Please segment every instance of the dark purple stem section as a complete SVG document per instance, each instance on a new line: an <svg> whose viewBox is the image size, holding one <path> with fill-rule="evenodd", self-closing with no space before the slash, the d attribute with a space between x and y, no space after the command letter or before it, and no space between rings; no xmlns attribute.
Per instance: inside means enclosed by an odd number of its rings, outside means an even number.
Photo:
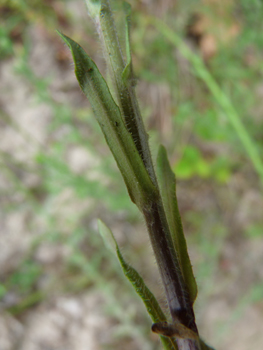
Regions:
<svg viewBox="0 0 263 350"><path fill-rule="evenodd" d="M161 199L155 201L151 201L145 208L143 212L149 233L150 238L161 276L165 290L168 304L173 322L177 323L179 322L192 330L198 335L198 331L195 322L195 318L192 306L190 302L188 291L185 284L175 250L171 238ZM191 339L177 339L178 350L200 350L199 342Z"/></svg>

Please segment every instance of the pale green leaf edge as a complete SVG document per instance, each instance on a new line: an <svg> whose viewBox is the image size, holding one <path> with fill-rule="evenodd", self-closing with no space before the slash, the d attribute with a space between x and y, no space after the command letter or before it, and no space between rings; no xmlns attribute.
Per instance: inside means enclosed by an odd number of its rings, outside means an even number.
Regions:
<svg viewBox="0 0 263 350"><path fill-rule="evenodd" d="M163 321L166 321L166 317L153 294L146 285L143 279L137 271L130 265L125 261L122 255L117 243L111 230L100 220L98 220L98 229L104 241L106 246L112 251L116 253L124 273L127 278L130 282L134 288L136 292L142 300L153 322L155 323ZM160 336L163 345L166 350L176 350L178 349L175 341L169 338L162 336Z"/></svg>
<svg viewBox="0 0 263 350"><path fill-rule="evenodd" d="M197 295L197 286L187 249L187 247L177 201L176 194L176 178L170 166L166 150L164 146L160 144L157 157L157 176L167 219L171 234L173 243L177 254L184 279L189 293L190 299L193 305Z"/></svg>
<svg viewBox="0 0 263 350"><path fill-rule="evenodd" d="M127 62L122 74L122 78L125 85L126 84L128 80L132 78L132 63L130 45L130 32L131 12L131 7L129 3L125 2L123 4L124 11L126 16L125 19L125 38L126 56L126 60Z"/></svg>

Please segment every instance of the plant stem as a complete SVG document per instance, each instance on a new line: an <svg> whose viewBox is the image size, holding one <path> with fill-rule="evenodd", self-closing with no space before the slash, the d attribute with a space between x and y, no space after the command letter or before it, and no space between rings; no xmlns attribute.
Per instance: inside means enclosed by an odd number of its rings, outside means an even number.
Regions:
<svg viewBox="0 0 263 350"><path fill-rule="evenodd" d="M181 264L189 260L186 249L186 244L183 250L187 257L184 261L180 256L181 243L175 246L171 234L172 230L165 204L163 192L160 191L153 165L148 142L148 136L145 130L135 94L130 55L129 40L126 40L127 64L125 64L112 14L108 0L101 0L101 8L96 12L95 21L105 49L106 60L111 71L118 105L112 96L107 84L95 64L80 46L71 39L62 34L60 34L72 51L75 64L75 72L82 90L90 100L94 112L123 177L132 200L143 214L145 219L154 253L163 283L172 321L171 325L167 321L154 323L152 330L163 336L170 337L172 343L176 337L177 348L173 342L172 345L180 350L200 350L205 348L199 338L193 308L193 303L197 292L196 289L190 298L190 291L189 282L183 273ZM168 186L174 175L169 175L166 180ZM138 286L142 285L140 278L135 273ZM194 278L190 269L184 271L190 271L190 280ZM173 212L170 208L173 213L178 211L177 206ZM177 220L181 219L178 213ZM126 265L125 270L130 270Z"/></svg>
<svg viewBox="0 0 263 350"><path fill-rule="evenodd" d="M167 221L153 165L148 143L148 139L139 109L135 94L132 75L127 79L123 79L123 74L125 65L109 3L108 0L103 0L97 26L101 38L104 44L106 59L112 72L113 80L120 108L127 128L132 136L133 140L146 168L155 188L155 193L148 192L144 199L142 206L135 201L139 209L143 212L156 259L164 286L172 319L174 323L179 323L190 329L198 335L194 314L190 300L188 291L182 273L175 248L173 244L169 227ZM177 342L179 350L199 350L200 346L198 341L187 339L183 339Z"/></svg>
<svg viewBox="0 0 263 350"><path fill-rule="evenodd" d="M177 255L174 249L165 215L161 198L160 198L155 201L150 202L143 211L153 249L164 286L168 304L171 316L174 323L181 323L188 328L198 334L197 327L195 323L195 318L189 295L184 282ZM199 342L191 339L181 339L177 338L178 350L200 350Z"/></svg>

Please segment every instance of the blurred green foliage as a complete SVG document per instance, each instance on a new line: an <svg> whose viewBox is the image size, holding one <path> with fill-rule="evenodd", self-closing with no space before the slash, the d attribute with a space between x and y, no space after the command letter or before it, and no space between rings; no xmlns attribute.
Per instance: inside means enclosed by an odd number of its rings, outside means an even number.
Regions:
<svg viewBox="0 0 263 350"><path fill-rule="evenodd" d="M22 295L29 292L35 283L38 279L42 272L42 268L40 265L29 260L23 262L22 266L20 266L20 269L12 274L8 280L6 284L7 287L11 289L18 289L19 291Z"/></svg>

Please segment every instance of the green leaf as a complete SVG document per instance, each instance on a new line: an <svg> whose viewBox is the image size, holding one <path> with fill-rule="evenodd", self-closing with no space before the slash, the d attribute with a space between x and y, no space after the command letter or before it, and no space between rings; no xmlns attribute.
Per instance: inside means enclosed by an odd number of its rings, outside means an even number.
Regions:
<svg viewBox="0 0 263 350"><path fill-rule="evenodd" d="M137 149L154 184L156 185L156 179L148 143L148 136L145 129L140 112L134 89L134 80L132 76L132 68L129 41L129 24L130 10L129 5L125 4L126 20L126 40L127 66L125 63L123 55L120 46L111 9L108 0L102 0L101 4L100 19L100 33L102 37L104 49L107 65L110 71L116 96L117 96L119 106L127 128L132 136Z"/></svg>
<svg viewBox="0 0 263 350"><path fill-rule="evenodd" d="M193 305L197 295L197 287L189 257L187 250L186 240L185 239L180 215L177 202L176 193L176 181L174 173L171 169L167 155L166 149L161 145L159 148L157 159L157 176L161 192L166 215L172 238L175 249L177 253L182 273L189 293L190 299Z"/></svg>
<svg viewBox="0 0 263 350"><path fill-rule="evenodd" d="M130 265L125 261L121 253L117 243L110 229L100 220L98 220L98 228L101 235L104 241L106 246L112 251L116 253L125 275L133 286L136 292L142 300L153 322L156 323L166 321L166 317L153 294L146 285L143 279L137 271ZM161 340L163 345L166 350L177 350L177 346L174 340L163 336L161 336Z"/></svg>
<svg viewBox="0 0 263 350"><path fill-rule="evenodd" d="M115 159L123 177L132 201L141 209L144 204L151 198L154 198L157 193L157 189L153 184L150 178L137 149L131 135L126 127L120 111L114 100L104 79L93 61L77 43L63 34L58 32L70 49L72 53L75 65L75 73L82 90L90 102L98 122L102 130L108 145Z"/></svg>

